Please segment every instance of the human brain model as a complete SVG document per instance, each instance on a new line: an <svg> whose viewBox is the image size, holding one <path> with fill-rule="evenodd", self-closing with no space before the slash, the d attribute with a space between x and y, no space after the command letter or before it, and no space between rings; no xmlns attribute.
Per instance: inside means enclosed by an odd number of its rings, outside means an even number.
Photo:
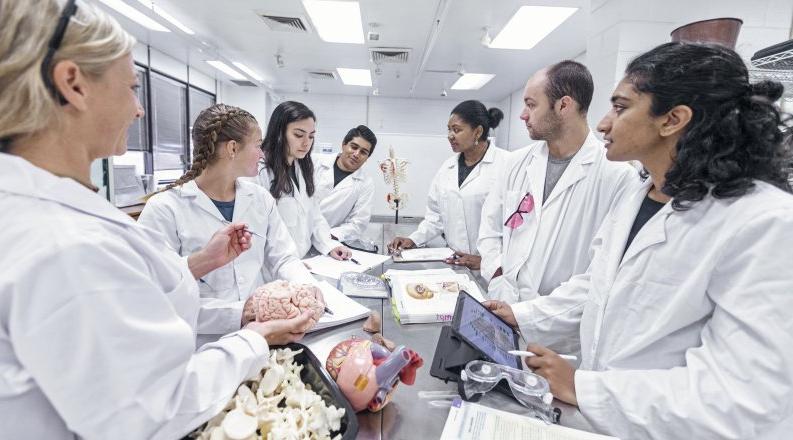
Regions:
<svg viewBox="0 0 793 440"><path fill-rule="evenodd" d="M281 280L277 280L258 287L246 304L246 309L244 313L257 321L263 321L294 318L307 310L311 312L313 325L320 319L324 312L325 304L320 290L315 286L307 284L296 284Z"/></svg>

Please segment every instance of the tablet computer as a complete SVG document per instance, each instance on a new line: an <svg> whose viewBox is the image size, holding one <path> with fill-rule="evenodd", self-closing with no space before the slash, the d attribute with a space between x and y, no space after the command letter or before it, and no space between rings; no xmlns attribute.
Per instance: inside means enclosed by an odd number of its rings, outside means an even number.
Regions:
<svg viewBox="0 0 793 440"><path fill-rule="evenodd" d="M521 369L520 358L507 352L518 349L519 337L515 329L488 309L464 290L461 290L458 296L454 316L452 323L452 328L457 335L467 343L482 353L489 361L515 368Z"/></svg>

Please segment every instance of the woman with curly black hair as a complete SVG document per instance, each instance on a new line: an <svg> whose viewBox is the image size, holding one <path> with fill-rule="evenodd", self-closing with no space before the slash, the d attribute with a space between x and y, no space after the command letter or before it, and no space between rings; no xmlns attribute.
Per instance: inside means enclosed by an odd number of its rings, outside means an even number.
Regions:
<svg viewBox="0 0 793 440"><path fill-rule="evenodd" d="M645 182L625 191L626 197L613 208L592 244L595 257L587 273L573 278L546 297L511 306L498 302L485 303L494 311L522 330L532 343L527 348L539 356L528 358L526 364L548 379L555 397L577 406L596 431L624 438L736 438L775 439L788 437L793 427L793 409L789 397L793 391L793 272L793 201L785 172L789 152L783 144L783 130L788 126L773 103L782 95L781 85L769 81L750 85L746 66L735 52L724 47L670 43L658 47L632 61L612 97L613 107L597 127L604 133L610 160L639 160L645 168ZM582 361L577 370L555 352L581 349Z"/></svg>

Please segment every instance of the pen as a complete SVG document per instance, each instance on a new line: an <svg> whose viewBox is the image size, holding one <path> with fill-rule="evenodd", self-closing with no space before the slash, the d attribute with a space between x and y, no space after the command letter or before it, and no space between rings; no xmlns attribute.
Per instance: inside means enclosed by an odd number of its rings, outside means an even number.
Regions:
<svg viewBox="0 0 793 440"><path fill-rule="evenodd" d="M326 306L324 308L324 312L330 315L334 315L332 311Z"/></svg>
<svg viewBox="0 0 793 440"><path fill-rule="evenodd" d="M362 264L355 259L351 257L350 259L349 257L349 261L350 261L358 265L360 265Z"/></svg>
<svg viewBox="0 0 793 440"><path fill-rule="evenodd" d="M253 235L257 236L261 238L267 238L249 229L248 225L246 224L243 229ZM227 224L231 224L231 222L224 220L222 220L223 223L229 225Z"/></svg>
<svg viewBox="0 0 793 440"><path fill-rule="evenodd" d="M531 357L538 356L534 353L529 351L515 350L511 350L507 353L514 355L524 357ZM577 361L577 357L573 355L559 354L560 357L566 360L571 361Z"/></svg>

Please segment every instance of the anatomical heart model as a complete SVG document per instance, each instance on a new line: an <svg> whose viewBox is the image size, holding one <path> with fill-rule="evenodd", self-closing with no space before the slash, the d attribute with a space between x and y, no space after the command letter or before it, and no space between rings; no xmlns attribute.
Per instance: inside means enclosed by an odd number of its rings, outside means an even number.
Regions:
<svg viewBox="0 0 793 440"><path fill-rule="evenodd" d="M356 412L367 409L373 412L380 411L390 400L397 384L401 381L408 385L414 385L417 369L423 365L423 359L415 352L402 345L395 347L392 352L384 346L369 340L353 338L338 343L331 351L326 362L326 369L335 381Z"/></svg>
<svg viewBox="0 0 793 440"><path fill-rule="evenodd" d="M386 200L390 208L396 211L395 219L398 224L398 211L405 206L408 199L407 194L400 192L400 182L407 180L407 169L408 161L404 159L396 157L394 152L393 147L389 147L389 157L378 164L383 175L386 183L392 185L392 192L387 193Z"/></svg>

